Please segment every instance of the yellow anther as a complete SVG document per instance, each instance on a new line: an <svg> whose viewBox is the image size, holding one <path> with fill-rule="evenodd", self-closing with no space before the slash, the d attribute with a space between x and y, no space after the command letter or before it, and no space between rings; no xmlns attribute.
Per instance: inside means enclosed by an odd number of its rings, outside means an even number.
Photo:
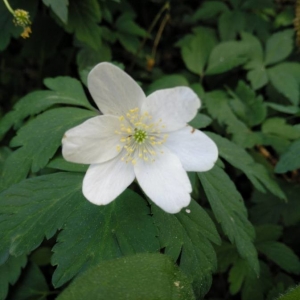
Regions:
<svg viewBox="0 0 300 300"><path fill-rule="evenodd" d="M120 116L119 119L121 121L125 120L124 119L124 116Z"/></svg>
<svg viewBox="0 0 300 300"><path fill-rule="evenodd" d="M116 145L118 146L115 148L117 148L117 152L120 152L121 149L120 145Z"/></svg>

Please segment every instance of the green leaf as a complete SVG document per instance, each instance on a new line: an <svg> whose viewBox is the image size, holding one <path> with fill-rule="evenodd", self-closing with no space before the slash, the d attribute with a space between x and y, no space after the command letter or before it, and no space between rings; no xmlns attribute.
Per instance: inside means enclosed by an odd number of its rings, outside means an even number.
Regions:
<svg viewBox="0 0 300 300"><path fill-rule="evenodd" d="M56 104L63 104L81 106L89 109L93 109L86 97L82 86L78 80L68 77L58 77L54 78L48 78L44 80L44 84L53 91L36 91L28 94L17 102L12 111L8 112L0 121L0 138L13 126L17 125L28 116L32 116L41 112Z"/></svg>
<svg viewBox="0 0 300 300"><path fill-rule="evenodd" d="M146 300L166 300L164 299L176 300L195 299L189 280L186 277L173 263L168 257L160 254L140 254L126 257L104 262L86 272L79 278L74 280L59 296L56 300L84 299L103 300L111 299L118 300L137 300L141 299Z"/></svg>
<svg viewBox="0 0 300 300"><path fill-rule="evenodd" d="M276 299L277 300L298 300L300 297L300 286L297 286L297 287L289 289L285 294Z"/></svg>
<svg viewBox="0 0 300 300"><path fill-rule="evenodd" d="M12 294L12 299L17 300L21 300L36 299L43 300L47 299L47 297L49 290L46 280L43 274L37 265L31 263L25 268L24 275L18 283L17 287L14 287Z"/></svg>
<svg viewBox="0 0 300 300"><path fill-rule="evenodd" d="M98 1L96 0L87 0L83 1L79 0L72 0L69 4L69 16L68 23L65 27L66 31L70 33L74 33L77 39L82 42L89 46L95 50L98 50L101 45L101 28L97 25L101 20L101 13Z"/></svg>
<svg viewBox="0 0 300 300"><path fill-rule="evenodd" d="M258 191L265 192L265 187L271 192L278 197L285 200L285 196L276 181L271 178L267 170L263 165L256 163L253 159L244 149L230 141L217 135L213 133L205 133L214 140L218 147L220 156L230 163L230 164L239 169L244 173L256 188Z"/></svg>
<svg viewBox="0 0 300 300"><path fill-rule="evenodd" d="M300 220L300 205L299 200L300 186L292 183L280 182L280 186L285 194L288 201L283 201L275 197L271 194L262 194L256 191L255 190L252 196L251 201L255 203L255 206L250 209L251 219L257 224L267 224L265 223L275 224L281 222L286 226L291 226L297 224Z"/></svg>
<svg viewBox="0 0 300 300"><path fill-rule="evenodd" d="M265 64L269 65L280 62L281 61L288 57L292 52L294 45L294 30L292 29L286 29L288 30L281 31L272 35L267 41L266 45L266 49Z"/></svg>
<svg viewBox="0 0 300 300"><path fill-rule="evenodd" d="M57 15L62 22L66 24L68 19L68 10L69 0L43 0L43 3L47 6L51 7L52 11Z"/></svg>
<svg viewBox="0 0 300 300"><path fill-rule="evenodd" d="M267 241L275 241L279 239L282 235L283 230L282 226L270 224L266 224L258 226L255 227L256 231L256 235L255 244L256 244Z"/></svg>
<svg viewBox="0 0 300 300"><path fill-rule="evenodd" d="M228 41L230 42L226 42L220 43L214 47L209 57L207 69L206 74L209 75L220 74L230 70L245 63L248 59L246 53L245 44L242 42L232 41Z"/></svg>
<svg viewBox="0 0 300 300"><path fill-rule="evenodd" d="M265 241L267 242L262 242L257 244L257 249L265 255L284 270L289 273L298 274L300 273L300 263L299 259L291 249L284 244L279 242L273 241Z"/></svg>
<svg viewBox="0 0 300 300"><path fill-rule="evenodd" d="M211 124L212 120L211 118L203 114L199 113L198 113L194 119L188 123L191 126L198 129L204 128Z"/></svg>
<svg viewBox="0 0 300 300"><path fill-rule="evenodd" d="M118 18L115 24L117 31L120 32L130 35L144 37L148 36L149 38L149 35L146 30L145 30L136 23L134 22L132 14L125 12Z"/></svg>
<svg viewBox="0 0 300 300"><path fill-rule="evenodd" d="M197 27L193 29L193 34L186 35L183 40L179 41L178 45L180 45L181 49L181 54L187 69L194 73L202 76L203 74L204 68L211 52L217 43L217 39L216 36L215 31L209 28L203 27Z"/></svg>
<svg viewBox="0 0 300 300"><path fill-rule="evenodd" d="M164 89L171 88L179 86L189 86L189 84L186 78L183 76L179 74L175 74L171 75L164 75L154 81L148 86L147 91L147 95L148 95L159 89Z"/></svg>
<svg viewBox="0 0 300 300"><path fill-rule="evenodd" d="M295 170L299 168L300 168L300 159L299 155L300 147L300 140L298 140L293 142L287 150L287 151L282 154L275 168L275 172L278 173L286 173L286 172Z"/></svg>
<svg viewBox="0 0 300 300"><path fill-rule="evenodd" d="M217 119L220 125L227 125L226 130L233 135L233 141L243 147L252 147L259 142L256 136L243 122L239 120L233 112L230 103L230 98L224 91L216 90L212 92L206 93L204 99L206 107L209 113L213 118Z"/></svg>
<svg viewBox="0 0 300 300"><path fill-rule="evenodd" d="M129 52L135 54L137 51L140 45L140 43L139 39L135 36L134 36L120 32L116 32L116 35L119 41L124 48Z"/></svg>
<svg viewBox="0 0 300 300"><path fill-rule="evenodd" d="M234 40L239 32L244 30L246 24L246 20L243 12L242 12L238 10L234 10L232 11L226 11L219 17L218 22L218 27L220 35L222 41Z"/></svg>
<svg viewBox="0 0 300 300"><path fill-rule="evenodd" d="M0 194L0 209L1 213L0 234L1 241L0 252L0 259L9 252L13 255L20 255L28 253L40 245L45 236L48 239L54 235L58 229L61 229L66 220L78 204L86 201L81 192L81 188L83 175L72 173L56 173L54 174L31 178L14 185Z"/></svg>
<svg viewBox="0 0 300 300"><path fill-rule="evenodd" d="M265 121L262 126L262 132L265 133L272 134L288 139L292 140L300 138L300 130L296 127L286 123L286 121L284 118L274 117L275 118L270 118Z"/></svg>
<svg viewBox="0 0 300 300"><path fill-rule="evenodd" d="M140 252L157 252L159 248L158 241L156 237L157 233L152 221L147 203L144 199L130 190L127 190L110 204L105 206L96 206L86 201L73 203L74 208L71 216L65 223L63 230L58 237L58 242L53 249L54 253L52 258L52 262L57 268L52 279L54 286L58 287L64 284L78 273L102 261Z"/></svg>
<svg viewBox="0 0 300 300"><path fill-rule="evenodd" d="M256 249L253 244L255 233L253 227L247 218L247 211L243 203L243 199L233 183L226 173L221 168L214 166L213 170L203 173L198 173L199 178L204 189L205 193L217 220L221 225L224 232L228 237L231 242L235 244L241 257L247 260L257 275L259 273L259 267Z"/></svg>
<svg viewBox="0 0 300 300"><path fill-rule="evenodd" d="M239 81L234 93L232 92L230 93L233 98L230 103L235 114L243 121L249 126L252 127L261 123L265 119L266 115L266 107L264 104L262 96L256 97L255 92L247 85L243 81Z"/></svg>
<svg viewBox="0 0 300 300"><path fill-rule="evenodd" d="M50 168L63 171L78 172L86 172L88 168L88 165L80 164L76 163L72 163L67 161L62 157L58 157L56 158L55 158L48 163L47 168Z"/></svg>
<svg viewBox="0 0 300 300"><path fill-rule="evenodd" d="M248 265L246 261L242 259L238 259L234 264L230 270L228 280L230 284L229 289L231 295L234 295L240 291L243 283L248 274L249 270L249 269Z"/></svg>
<svg viewBox="0 0 300 300"><path fill-rule="evenodd" d="M211 285L212 279L212 273L216 268L216 255L211 243L220 244L220 238L213 222L204 210L193 199L191 203L186 209L175 215L167 214L156 206L152 205L152 210L154 221L158 228L158 237L162 248L165 248L165 254L170 255L175 262L180 255L179 266L185 274L193 280L193 285L195 293L198 297L203 297L208 291Z"/></svg>
<svg viewBox="0 0 300 300"><path fill-rule="evenodd" d="M299 101L300 94L299 87L299 81L298 74L292 71L295 71L291 68L290 68L289 64L283 63L268 69L268 75L270 79L270 81L276 90L277 90L287 98L294 105L298 105Z"/></svg>
<svg viewBox="0 0 300 300"><path fill-rule="evenodd" d="M21 273L21 269L25 266L27 262L27 258L26 255L22 255L17 257L11 256L0 266L0 299L6 299L6 298L8 291L9 284L14 285L17 280L19 277Z"/></svg>
<svg viewBox="0 0 300 300"><path fill-rule="evenodd" d="M0 184L0 190L2 190L14 183L16 183L25 178L31 167L32 172L36 172L46 166L61 144L61 140L65 132L69 129L96 115L96 113L94 112L77 108L56 108L45 112L29 122L19 130L11 142L12 147L22 146L11 155L4 165L3 172L3 179ZM15 171L18 163L22 163L22 167L20 173Z"/></svg>
<svg viewBox="0 0 300 300"><path fill-rule="evenodd" d="M299 112L300 111L299 107L295 106L288 106L275 103L269 102L265 102L266 105L271 108L277 111L289 114L295 114Z"/></svg>

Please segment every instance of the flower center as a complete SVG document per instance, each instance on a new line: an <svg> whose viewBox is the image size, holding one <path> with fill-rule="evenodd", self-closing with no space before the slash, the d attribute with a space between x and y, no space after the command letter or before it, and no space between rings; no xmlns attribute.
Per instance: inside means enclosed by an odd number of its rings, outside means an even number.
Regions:
<svg viewBox="0 0 300 300"><path fill-rule="evenodd" d="M147 132L144 130L135 128L135 132L133 136L135 140L138 144L140 144L144 143L148 136Z"/></svg>
<svg viewBox="0 0 300 300"><path fill-rule="evenodd" d="M146 112L140 114L138 107L130 110L123 116L119 116L120 126L120 130L115 131L115 133L121 136L120 142L123 143L123 147L127 153L121 159L127 163L130 162L135 164L139 158L145 161L155 161L155 157L157 154L157 152L163 153L160 148L162 144L164 144L168 136L160 131L165 127L162 122L162 120L155 122L152 121L152 117ZM117 149L120 153L121 149L121 146L117 144Z"/></svg>

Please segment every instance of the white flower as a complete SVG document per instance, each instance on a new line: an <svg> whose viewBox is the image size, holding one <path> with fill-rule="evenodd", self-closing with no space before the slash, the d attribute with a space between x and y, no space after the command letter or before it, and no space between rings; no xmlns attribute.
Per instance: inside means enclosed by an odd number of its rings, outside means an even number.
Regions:
<svg viewBox="0 0 300 300"><path fill-rule="evenodd" d="M67 161L78 163L91 164L83 180L83 194L91 202L98 205L108 204L124 191L136 178L140 186L150 199L166 212L177 213L184 207L188 206L190 202L191 184L185 171L206 171L212 168L218 156L218 151L214 142L203 133L190 127L186 123L194 118L200 106L200 101L196 94L188 87L178 87L156 91L147 97L137 83L128 75L117 67L109 63L99 63L88 75L88 88L99 109L103 114L90 119L66 132L62 141L63 145L62 154Z"/></svg>

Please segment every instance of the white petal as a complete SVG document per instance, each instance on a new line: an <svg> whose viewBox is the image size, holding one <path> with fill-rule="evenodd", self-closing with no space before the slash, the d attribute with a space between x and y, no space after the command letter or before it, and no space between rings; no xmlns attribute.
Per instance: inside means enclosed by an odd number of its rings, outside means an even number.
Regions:
<svg viewBox="0 0 300 300"><path fill-rule="evenodd" d="M64 158L68 161L87 164L100 163L111 159L118 155L117 147L120 143L120 149L121 151L120 135L116 134L115 131L120 129L120 124L118 117L106 115L104 116L99 116L89 119L83 123L67 131L62 140L62 153Z"/></svg>
<svg viewBox="0 0 300 300"><path fill-rule="evenodd" d="M215 143L206 135L200 131L193 128L189 126L187 126L179 131L171 132L169 135L164 145L175 154L178 156L183 166L186 171L194 171L201 172L210 170L214 165L218 157L218 149Z"/></svg>
<svg viewBox="0 0 300 300"><path fill-rule="evenodd" d="M153 121L158 122L161 118L162 124L166 126L162 131L170 131L177 130L183 127L191 120L196 116L197 112L201 105L200 100L193 90L187 87L177 87L173 88L155 91L155 92L148 96L142 107L142 112L148 112L151 117L152 115Z"/></svg>
<svg viewBox="0 0 300 300"><path fill-rule="evenodd" d="M163 149L164 153L156 155L154 162L146 161L140 159L134 166L135 173L140 186L153 202L168 213L177 213L184 207L189 205L190 201L190 193L192 190L189 179L178 158L167 149Z"/></svg>
<svg viewBox="0 0 300 300"><path fill-rule="evenodd" d="M84 178L83 183L83 193L86 198L91 202L97 205L105 205L111 202L118 196L131 184L135 177L132 164L121 161L121 154L112 160L105 162L101 164L94 164L90 166Z"/></svg>
<svg viewBox="0 0 300 300"><path fill-rule="evenodd" d="M145 94L136 82L127 74L119 68L109 63L104 62L99 64L92 69L88 76L88 87L91 94L98 107L103 114L123 115L131 109L137 108L141 108L142 103L145 99Z"/></svg>

